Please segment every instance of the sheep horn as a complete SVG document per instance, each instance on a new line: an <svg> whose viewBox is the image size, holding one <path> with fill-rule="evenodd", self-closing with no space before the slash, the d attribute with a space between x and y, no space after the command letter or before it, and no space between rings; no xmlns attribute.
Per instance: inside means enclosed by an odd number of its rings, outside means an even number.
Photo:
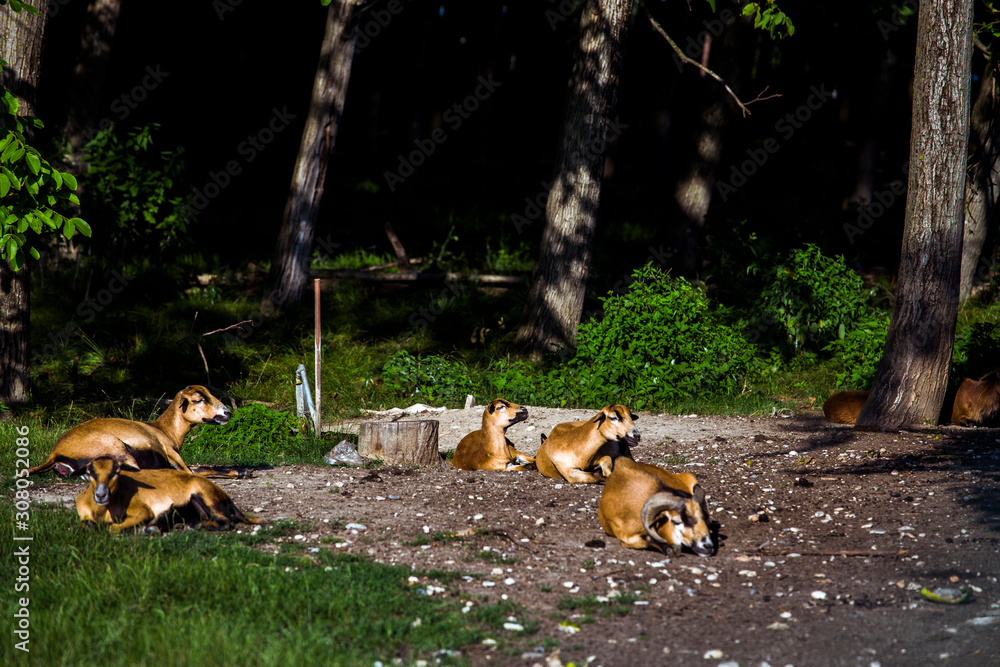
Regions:
<svg viewBox="0 0 1000 667"><path fill-rule="evenodd" d="M655 541L662 544L668 543L660 536L653 527L654 521L658 515L665 511L676 511L682 509L686 499L668 491L661 491L654 494L646 501L640 513L641 521L648 535Z"/></svg>

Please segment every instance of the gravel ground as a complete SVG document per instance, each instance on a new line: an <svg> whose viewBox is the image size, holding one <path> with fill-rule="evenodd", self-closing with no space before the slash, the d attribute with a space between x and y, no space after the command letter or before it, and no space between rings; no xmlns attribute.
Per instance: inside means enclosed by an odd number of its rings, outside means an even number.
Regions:
<svg viewBox="0 0 1000 667"><path fill-rule="evenodd" d="M719 527L719 553L706 559L687 553L668 558L655 551L626 550L601 530L596 517L602 486L561 484L534 472L467 472L450 468L291 466L257 469L251 478L220 482L245 512L266 520L298 519L303 531L285 541L370 556L379 562L412 565L415 585L428 594L468 598L467 607L508 598L524 608L494 644L467 647L462 654L471 664L575 665L692 664L720 667L985 665L1000 665L1000 601L998 545L1000 534L1000 430L951 427L870 434L826 425L817 412L791 417L748 418L640 414L641 441L633 450L635 459L697 474ZM529 408L530 417L507 432L518 449L532 454L553 424L594 416L596 410ZM438 419L440 451L453 450L462 436L480 426L482 408L402 416L402 420ZM921 596L922 589L966 589L972 598L964 604L941 604ZM79 488L58 483L48 491L67 498ZM422 573L434 570L456 572L456 577L433 579ZM357 426L343 423L335 429L347 433ZM396 415L373 415L372 420L389 420Z"/></svg>

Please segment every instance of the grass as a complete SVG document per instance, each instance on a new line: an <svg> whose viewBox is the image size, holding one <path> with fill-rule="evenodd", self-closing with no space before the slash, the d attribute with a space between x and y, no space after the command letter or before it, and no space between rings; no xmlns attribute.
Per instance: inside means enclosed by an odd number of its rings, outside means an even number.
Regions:
<svg viewBox="0 0 1000 667"><path fill-rule="evenodd" d="M499 635L506 617L524 612L514 604L478 605L466 615L457 600L419 595L407 580L413 573L409 568L382 565L324 549L316 553L265 554L252 547L287 533L289 526L261 529L256 536L196 531L171 532L161 537L126 536L114 538L105 530L83 528L72 511L34 506L30 514L33 542L3 541L0 558L13 563L13 544L30 546L30 589L19 594L29 599L31 665L109 664L120 665L167 663L175 665L226 664L255 665L307 664L354 665L401 658L405 665ZM0 531L12 535L13 503L7 498L0 499ZM14 664L20 654L8 640L2 648L3 664ZM4 614L11 619L18 606L18 595L4 595Z"/></svg>

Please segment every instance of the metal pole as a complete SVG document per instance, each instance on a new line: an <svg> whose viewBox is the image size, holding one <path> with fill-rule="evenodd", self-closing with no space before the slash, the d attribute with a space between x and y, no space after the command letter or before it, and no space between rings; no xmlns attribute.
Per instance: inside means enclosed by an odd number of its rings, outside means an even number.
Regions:
<svg viewBox="0 0 1000 667"><path fill-rule="evenodd" d="M321 352L321 319L320 296L321 291L320 286L320 279L314 279L314 292L315 312L314 316L315 326L314 336L315 344L314 357L315 355L315 421L314 425L315 433L318 438L321 434L321 405L320 400Z"/></svg>

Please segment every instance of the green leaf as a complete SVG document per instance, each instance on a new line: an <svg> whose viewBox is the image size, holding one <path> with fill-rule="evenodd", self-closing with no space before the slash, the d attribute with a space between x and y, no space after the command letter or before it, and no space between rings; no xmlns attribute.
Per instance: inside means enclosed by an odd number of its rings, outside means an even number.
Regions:
<svg viewBox="0 0 1000 667"><path fill-rule="evenodd" d="M67 172L63 172L62 177L63 181L68 188L75 191L78 187L77 178L72 174Z"/></svg>
<svg viewBox="0 0 1000 667"><path fill-rule="evenodd" d="M89 224L81 218L76 217L69 220L83 235L87 237L91 237L92 230Z"/></svg>
<svg viewBox="0 0 1000 667"><path fill-rule="evenodd" d="M52 169L51 173L51 177L53 182L56 189L62 189L63 179L62 175L57 169Z"/></svg>
<svg viewBox="0 0 1000 667"><path fill-rule="evenodd" d="M29 247L28 250L29 254L31 255L33 259L37 260L40 258L40 254L38 250L33 247Z"/></svg>
<svg viewBox="0 0 1000 667"><path fill-rule="evenodd" d="M63 225L62 232L66 239L71 239L75 232L75 227L72 219L66 219Z"/></svg>
<svg viewBox="0 0 1000 667"><path fill-rule="evenodd" d="M11 93L10 91L4 90L3 97L3 101L8 113L13 116L17 115L19 102L16 96Z"/></svg>
<svg viewBox="0 0 1000 667"><path fill-rule="evenodd" d="M38 175L40 171L41 167L41 162L39 158L32 153L26 153L25 158L30 170L33 174Z"/></svg>
<svg viewBox="0 0 1000 667"><path fill-rule="evenodd" d="M9 178L4 174L0 173L0 197L5 197L10 189L11 184Z"/></svg>

